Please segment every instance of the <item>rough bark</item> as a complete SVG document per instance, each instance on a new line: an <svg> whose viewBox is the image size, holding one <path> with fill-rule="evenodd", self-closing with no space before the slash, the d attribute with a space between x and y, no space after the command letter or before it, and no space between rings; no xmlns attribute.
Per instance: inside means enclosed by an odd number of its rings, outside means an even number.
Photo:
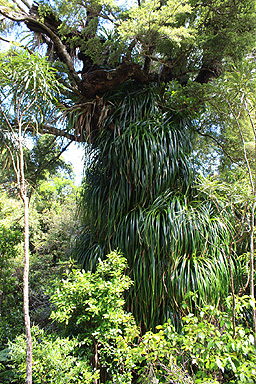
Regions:
<svg viewBox="0 0 256 384"><path fill-rule="evenodd" d="M136 80L139 84L145 84L151 81L156 80L156 76L153 74L146 74L142 69L140 65L130 62L129 63L123 62L120 66L115 69L111 70L106 70L100 69L86 75L84 77L81 82L81 86L80 87L86 99L91 99L97 96L100 96L118 86L124 83L130 79Z"/></svg>

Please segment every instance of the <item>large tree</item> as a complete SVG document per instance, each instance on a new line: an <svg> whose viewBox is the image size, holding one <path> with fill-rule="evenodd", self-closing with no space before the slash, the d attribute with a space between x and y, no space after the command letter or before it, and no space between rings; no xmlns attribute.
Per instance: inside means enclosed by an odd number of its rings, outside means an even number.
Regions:
<svg viewBox="0 0 256 384"><path fill-rule="evenodd" d="M202 84L220 75L228 58L238 59L244 56L253 46L255 39L255 2L251 0L202 1L140 1L129 9L117 6L112 0L71 1L35 2L31 5L27 0L19 1L0 2L1 25L4 31L14 25L21 24L30 32L31 40L30 49L43 48L46 55L55 65L63 82L67 87L62 106L77 118L71 121L72 135L67 135L72 140L82 140L88 136L92 139L99 131L107 115L117 108L107 101L106 94L115 90L123 84L130 88L134 82L141 88L149 84L155 85L176 80L182 84L186 83L189 79ZM66 134L55 127L54 134ZM43 127L51 131L53 127ZM110 125L110 129L115 127Z"/></svg>
<svg viewBox="0 0 256 384"><path fill-rule="evenodd" d="M226 264L226 255L229 251L229 234L226 227L218 217L218 211L206 201L195 201L191 183L193 179L189 157L191 150L191 133L199 116L203 101L204 84L219 77L230 61L242 59L253 47L255 40L255 2L250 0L237 1L140 1L129 9L125 9L110 1L64 1L42 2L30 4L24 0L20 2L13 1L1 6L2 22L10 26L22 23L31 37L28 50L40 49L57 69L57 76L64 85L59 104L66 124L61 128L57 119L53 119L51 124L41 124L41 130L63 136L75 141L89 141L91 149L82 203L84 211L84 230L79 241L79 260L89 268L93 268L98 259L114 247L122 248L127 258L134 286L128 301L137 319L146 329L177 314L185 293L190 290L199 291L201 300L216 301L228 292L230 278ZM185 97L180 99L176 97L182 87Z"/></svg>

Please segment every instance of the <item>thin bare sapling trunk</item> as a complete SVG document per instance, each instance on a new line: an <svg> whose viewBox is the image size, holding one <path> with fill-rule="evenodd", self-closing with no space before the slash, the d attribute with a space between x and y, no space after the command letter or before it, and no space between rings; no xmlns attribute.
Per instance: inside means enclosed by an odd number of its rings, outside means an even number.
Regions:
<svg viewBox="0 0 256 384"><path fill-rule="evenodd" d="M256 131L253 117L250 109L248 105L248 101L244 93L241 98L240 105L240 110L237 116L229 102L228 104L231 112L237 124L243 148L244 157L246 164L249 177L250 181L252 195L253 199L251 207L251 217L250 240L250 277L250 295L253 301L252 307L253 329L255 338L256 336L256 310L254 302L255 298L254 279L255 268L254 267L254 237L255 219L256 197L256 192L255 188L256 182L256 174L253 178L253 173L247 155L246 147L246 143L242 129L240 124L239 119L241 112L242 107L244 107L246 111L253 131L254 137L254 158L256 163ZM256 339L255 344L256 346Z"/></svg>
<svg viewBox="0 0 256 384"><path fill-rule="evenodd" d="M254 279L255 268L254 267L254 253L255 249L254 240L255 218L256 198L256 174L254 174L253 187L252 185L253 199L251 214L251 222L250 245L250 294L253 300L253 302L255 298ZM249 107L247 98L245 95L244 102L245 108L250 121L251 126L253 130L254 138L254 159L256 165L256 130L252 113ZM256 312L255 303L253 303L252 313L253 317L253 325L254 335L256 338ZM256 346L256 341L254 338L254 342ZM254 111L254 108L251 109ZM252 176L252 170L251 173Z"/></svg>
<svg viewBox="0 0 256 384"><path fill-rule="evenodd" d="M20 182L18 186L21 199L22 199L24 207L24 262L23 285L23 307L25 328L27 347L27 353L26 376L26 384L32 384L32 344L31 331L29 311L29 208L27 190L25 179L24 170L23 148L22 141L22 137L23 136L19 135L19 160Z"/></svg>
<svg viewBox="0 0 256 384"><path fill-rule="evenodd" d="M18 102L17 120L18 126L18 132L15 132L8 118L0 104L0 109L9 129L14 141L18 144L13 146L6 145L7 150L9 151L16 176L17 186L23 204L24 212L24 262L23 285L23 307L25 328L27 349L26 376L26 384L32 384L32 346L31 329L29 311L29 202L25 177L23 147L23 130L22 121L23 115L20 111L19 104Z"/></svg>
<svg viewBox="0 0 256 384"><path fill-rule="evenodd" d="M255 219L255 209L256 203L254 200L251 215L251 224L250 243L250 296L254 299L255 290L254 287L254 247L254 229L255 223L254 225ZM253 316L253 327L254 333L256 336L256 311L255 306L254 304L252 312ZM254 198L255 200L255 195Z"/></svg>
<svg viewBox="0 0 256 384"><path fill-rule="evenodd" d="M18 104L17 117L18 129L17 136L11 127L12 134L17 137L18 144L18 148L16 151L16 167L14 167L16 175L17 181L17 185L21 199L23 203L24 213L24 261L23 284L23 305L24 321L26 338L27 350L26 373L26 384L32 384L32 346L31 329L29 311L29 206L27 188L25 177L24 164L23 141L23 131L22 120L23 114L20 110L20 101ZM9 127L12 125L8 123ZM13 161L14 164L14 158Z"/></svg>

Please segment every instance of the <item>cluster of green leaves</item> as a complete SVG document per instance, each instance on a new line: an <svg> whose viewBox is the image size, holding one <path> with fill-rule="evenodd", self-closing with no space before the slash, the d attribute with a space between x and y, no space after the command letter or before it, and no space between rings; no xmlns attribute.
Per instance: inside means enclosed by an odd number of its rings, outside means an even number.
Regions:
<svg viewBox="0 0 256 384"><path fill-rule="evenodd" d="M21 101L27 108L27 104L32 102L34 98L38 101L37 105L38 109L38 113L40 113L40 108L39 101L43 104L50 101L53 101L59 90L60 86L55 76L56 72L48 61L38 54L32 54L26 51L11 50L1 54L1 62L0 69L1 85L6 100L13 103L13 108L17 108L17 101L20 99L19 108L22 109ZM8 95L11 99L7 99ZM29 112L26 108L27 114Z"/></svg>
<svg viewBox="0 0 256 384"><path fill-rule="evenodd" d="M219 173L221 179L231 180L237 173L237 180L242 176L247 169L246 156L251 170L255 169L254 148L254 138L255 110L256 101L255 94L255 65L252 58L248 58L243 62L236 66L235 61L230 63L223 77L203 87L204 108L201 109L201 115L195 122L196 127L199 134L195 139L194 146L199 168L206 170L205 174L209 174L211 157L215 159L214 169L215 173Z"/></svg>
<svg viewBox="0 0 256 384"><path fill-rule="evenodd" d="M75 234L75 227L79 225L76 216L76 189L71 180L55 176L55 188L53 183L44 181L42 187L38 187L36 192L32 195L30 203L30 242L31 260L30 293L32 312L32 320L45 325L49 322L48 318L50 309L48 297L48 291L62 275L69 261L71 244ZM22 258L23 214L21 204L15 195L9 196L2 190L0 208L0 317L1 321L0 328L0 344L5 345L8 340L12 340L23 329L22 310L22 284L23 262Z"/></svg>
<svg viewBox="0 0 256 384"><path fill-rule="evenodd" d="M104 1L98 0L92 0L82 3L78 0L66 1L53 1L50 6L45 0L40 0L38 9L40 22L54 25L53 32L58 34L71 56L76 57L81 61L81 54L90 58L91 63L99 65L103 68L110 69L116 68L124 57L132 61L143 64L146 56L151 59L150 69L159 73L162 66L176 78L185 75L192 79L201 67L203 62L208 68L215 70L214 66L221 67L221 59L229 57L235 57L240 58L254 46L255 38L254 32L255 24L255 5L253 1L247 0L240 1L238 5L229 0L221 1L206 1L202 4L194 0L180 2L169 0L164 2L158 1L143 1L138 4L121 5L113 0ZM114 33L103 34L105 25ZM62 67L63 79L67 74L67 68Z"/></svg>
<svg viewBox="0 0 256 384"><path fill-rule="evenodd" d="M138 332L136 325L131 314L125 312L123 308L125 302L122 294L131 286L131 279L123 274L126 267L126 259L116 252L112 252L105 260L99 263L95 273L87 272L82 272L78 270L72 271L60 285L56 292L51 299L55 308L51 316L51 318L64 326L66 334L77 336L80 342L79 355L86 357L87 361L92 361L92 365L95 369L99 369L102 380L111 380L111 377L115 378L115 382L125 383L127 378L131 378L129 373L125 369L124 363L126 351L120 349L116 350L118 342L129 344L137 336Z"/></svg>
<svg viewBox="0 0 256 384"><path fill-rule="evenodd" d="M53 163L48 164L59 152L52 136L47 135L38 138L31 150L26 149L26 169L27 175L33 177L33 188L30 183L30 241L31 261L30 292L32 320L40 324L47 325L50 308L47 290L52 286L55 279L61 278L64 267L62 263L68 263L72 236L74 236L76 204L76 188L72 180L57 173L58 168L71 170L70 166L60 159ZM22 331L23 327L22 312L22 284L23 262L22 258L23 218L23 210L15 192L14 171L11 167L2 171L0 180L2 185L1 193L0 214L0 313L1 320L0 333L0 344L4 345ZM42 167L42 173L36 175L36 171ZM54 149L54 153L47 152ZM44 154L47 154L46 158L42 158Z"/></svg>
<svg viewBox="0 0 256 384"><path fill-rule="evenodd" d="M131 352L138 356L141 366L140 374L142 375L141 382L154 378L156 383L164 383L172 381L179 383L216 383L220 382L231 383L254 383L256 378L255 361L256 357L254 343L254 336L251 330L241 325L236 326L234 338L231 317L229 312L223 312L212 306L205 306L201 308L200 314L196 316L191 313L182 319L183 325L180 333L176 332L170 321L162 326L158 326L158 333L147 332L143 337L142 342ZM246 308L251 307L251 299L245 296L236 300L238 319Z"/></svg>
<svg viewBox="0 0 256 384"><path fill-rule="evenodd" d="M204 48L204 58L209 61L211 61L215 55L215 60L223 55L237 60L241 59L247 49L253 49L254 42L254 38L250 30L255 28L255 12L256 10L254 1L240 1L238 5L229 0L221 1L221 0L205 2L201 3L196 0L192 0L191 5L197 9L197 14L194 14L197 32L197 39L198 45Z"/></svg>
<svg viewBox="0 0 256 384"><path fill-rule="evenodd" d="M166 1L164 5L159 1L153 1L147 0L142 2L141 7L133 6L129 11L129 17L124 21L120 21L119 32L124 40L136 39L141 45L143 51L153 53L149 50L157 46L161 53L161 49L169 40L174 45L179 45L181 41L188 40L193 40L192 33L192 29L181 26L178 25L177 20L182 14L188 14L191 12L191 8L188 2L175 2L171 0Z"/></svg>
<svg viewBox="0 0 256 384"><path fill-rule="evenodd" d="M33 356L33 382L38 384L49 383L67 384L71 383L78 384L86 384L93 383L98 375L91 372L86 362L76 357L76 348L79 347L79 342L75 339L65 338L61 338L56 335L48 334L38 327L34 326L32 330ZM16 338L14 342L10 344L9 362L9 366L16 367L16 369L12 371L13 376L19 383L23 383L25 378L26 366L25 352L26 350L26 340L23 334Z"/></svg>
<svg viewBox="0 0 256 384"><path fill-rule="evenodd" d="M71 180L58 175L42 182L33 197L30 204L37 213L38 219L37 229L32 227L31 252L30 282L32 310L31 315L33 321L41 326L47 327L50 326L49 316L50 310L49 296L53 290L57 282L61 280L66 269L73 265L71 257L71 252L74 241L79 225L76 212L77 196L77 189Z"/></svg>
<svg viewBox="0 0 256 384"><path fill-rule="evenodd" d="M22 233L20 228L15 229L15 226L8 229L1 225L0 230L0 306L0 345L5 345L9 339L12 339L23 330L22 319L22 306L21 308L22 296L21 286L22 278L22 264L18 254L19 244L21 247L21 239Z"/></svg>
<svg viewBox="0 0 256 384"><path fill-rule="evenodd" d="M115 32L106 30L104 24L103 19L113 23L115 19L120 14L121 9L113 0L103 1L97 0L89 1L81 7L81 1L73 0L71 5L70 1L53 1L50 7L48 2L40 1L38 11L42 22L49 21L52 17L55 21L58 32L64 42L69 46L70 51L74 56L76 53L76 48L79 47L79 50L92 59L93 63L100 64L103 56L109 65L120 61L120 55L125 51L125 46Z"/></svg>
<svg viewBox="0 0 256 384"><path fill-rule="evenodd" d="M131 383L132 372L130 366L126 366L126 356L138 334L138 330L131 314L124 311L124 303L123 294L131 284L131 280L124 273L126 262L123 256L116 251L107 256L106 261L99 263L96 273L85 272L74 269L62 281L52 297L53 310L51 317L58 326L52 333L46 333L37 327L33 327L33 382L38 383L51 383L55 382L62 383L94 383L97 378L101 380L100 382ZM23 335L16 337L14 342L10 344L9 364L13 369L22 384L26 369L25 363L26 357L26 343Z"/></svg>
<svg viewBox="0 0 256 384"><path fill-rule="evenodd" d="M39 215L39 218L41 233L35 246L41 254L51 254L56 259L62 259L67 250L72 247L71 243L78 229L79 225L76 213L77 208L76 207L78 195L78 189L70 178L61 176L58 172L56 175L52 175L48 174L48 178L40 183L37 189L37 193L32 196L31 205L35 208Z"/></svg>
<svg viewBox="0 0 256 384"><path fill-rule="evenodd" d="M91 14L95 17L101 17L107 19L107 15L112 15L116 12L120 11L120 7L116 4L114 0L109 0L105 1L99 0L91 0L87 1L85 5L81 7L81 2L78 0L72 0L72 4L67 0L61 1L55 0L53 3L54 8L59 16L64 19L63 24L72 27L77 25L81 19L86 20L86 10L87 8L91 18ZM42 9L47 8L47 4L42 0ZM81 21L80 26L81 28Z"/></svg>
<svg viewBox="0 0 256 384"><path fill-rule="evenodd" d="M38 184L37 190L32 196L30 202L30 292L30 309L31 321L46 329L53 328L49 317L51 310L51 305L49 301L49 295L53 290L56 283L61 280L66 269L73 264L70 260L70 243L73 233L73 229L77 224L75 215L76 207L76 188L70 179L66 179L58 175L55 179L55 184L51 181L43 181L42 192ZM22 302L22 289L23 261L22 256L23 214L20 202L15 195L10 196L2 190L0 208L0 349L6 347L7 343L13 340L24 331L24 326ZM52 379L59 360L63 357L60 364L66 367L67 377L73 372L71 382L76 376L75 383L79 375L74 373L81 370L83 378L87 378L87 371L84 366L78 367L78 361L68 360L67 354L76 347L76 343L71 343L64 353L63 341L53 340L54 336L46 335L40 339L38 330L35 330L35 336L33 340L35 344L35 358L47 365L52 358L51 351L56 349L56 354L54 362L54 368L48 367L51 374L48 379ZM7 349L0 352L0 381L7 382L12 379L16 383L20 375L13 369ZM22 349L25 344L25 339L21 335L20 339L21 349L25 354L26 348ZM38 378L43 376L42 371L35 371Z"/></svg>
<svg viewBox="0 0 256 384"><path fill-rule="evenodd" d="M8 197L5 192L1 194L0 213L0 345L3 346L8 342L8 339L12 339L23 330L22 317L22 292L21 288L22 284L22 261L20 256L20 252L22 247L22 227L19 221L22 216L22 210L19 202Z"/></svg>

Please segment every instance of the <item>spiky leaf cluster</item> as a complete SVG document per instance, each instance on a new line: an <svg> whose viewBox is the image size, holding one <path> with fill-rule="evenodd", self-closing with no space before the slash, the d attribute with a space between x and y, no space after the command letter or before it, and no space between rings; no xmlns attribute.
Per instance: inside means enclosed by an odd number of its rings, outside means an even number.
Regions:
<svg viewBox="0 0 256 384"><path fill-rule="evenodd" d="M119 247L128 259L131 277L134 282L127 299L128 306L144 330L153 327L170 317L176 322L179 317L180 306L185 294L190 291L199 292L199 303L208 302L216 303L220 298L224 298L229 290L229 273L226 259L230 237L227 223L223 223L215 206L203 199L196 200L190 187L193 176L189 156L191 150L188 129L188 122L174 113L163 112L160 101L154 90L147 89L145 98L145 89L127 93L124 99L115 99L119 113L111 117L110 122L115 121L115 129L103 131L96 146L92 146L83 188L81 207L83 212L84 227L78 242L77 253L80 261L86 268L93 269L101 257L110 250ZM154 119L146 118L154 115Z"/></svg>

